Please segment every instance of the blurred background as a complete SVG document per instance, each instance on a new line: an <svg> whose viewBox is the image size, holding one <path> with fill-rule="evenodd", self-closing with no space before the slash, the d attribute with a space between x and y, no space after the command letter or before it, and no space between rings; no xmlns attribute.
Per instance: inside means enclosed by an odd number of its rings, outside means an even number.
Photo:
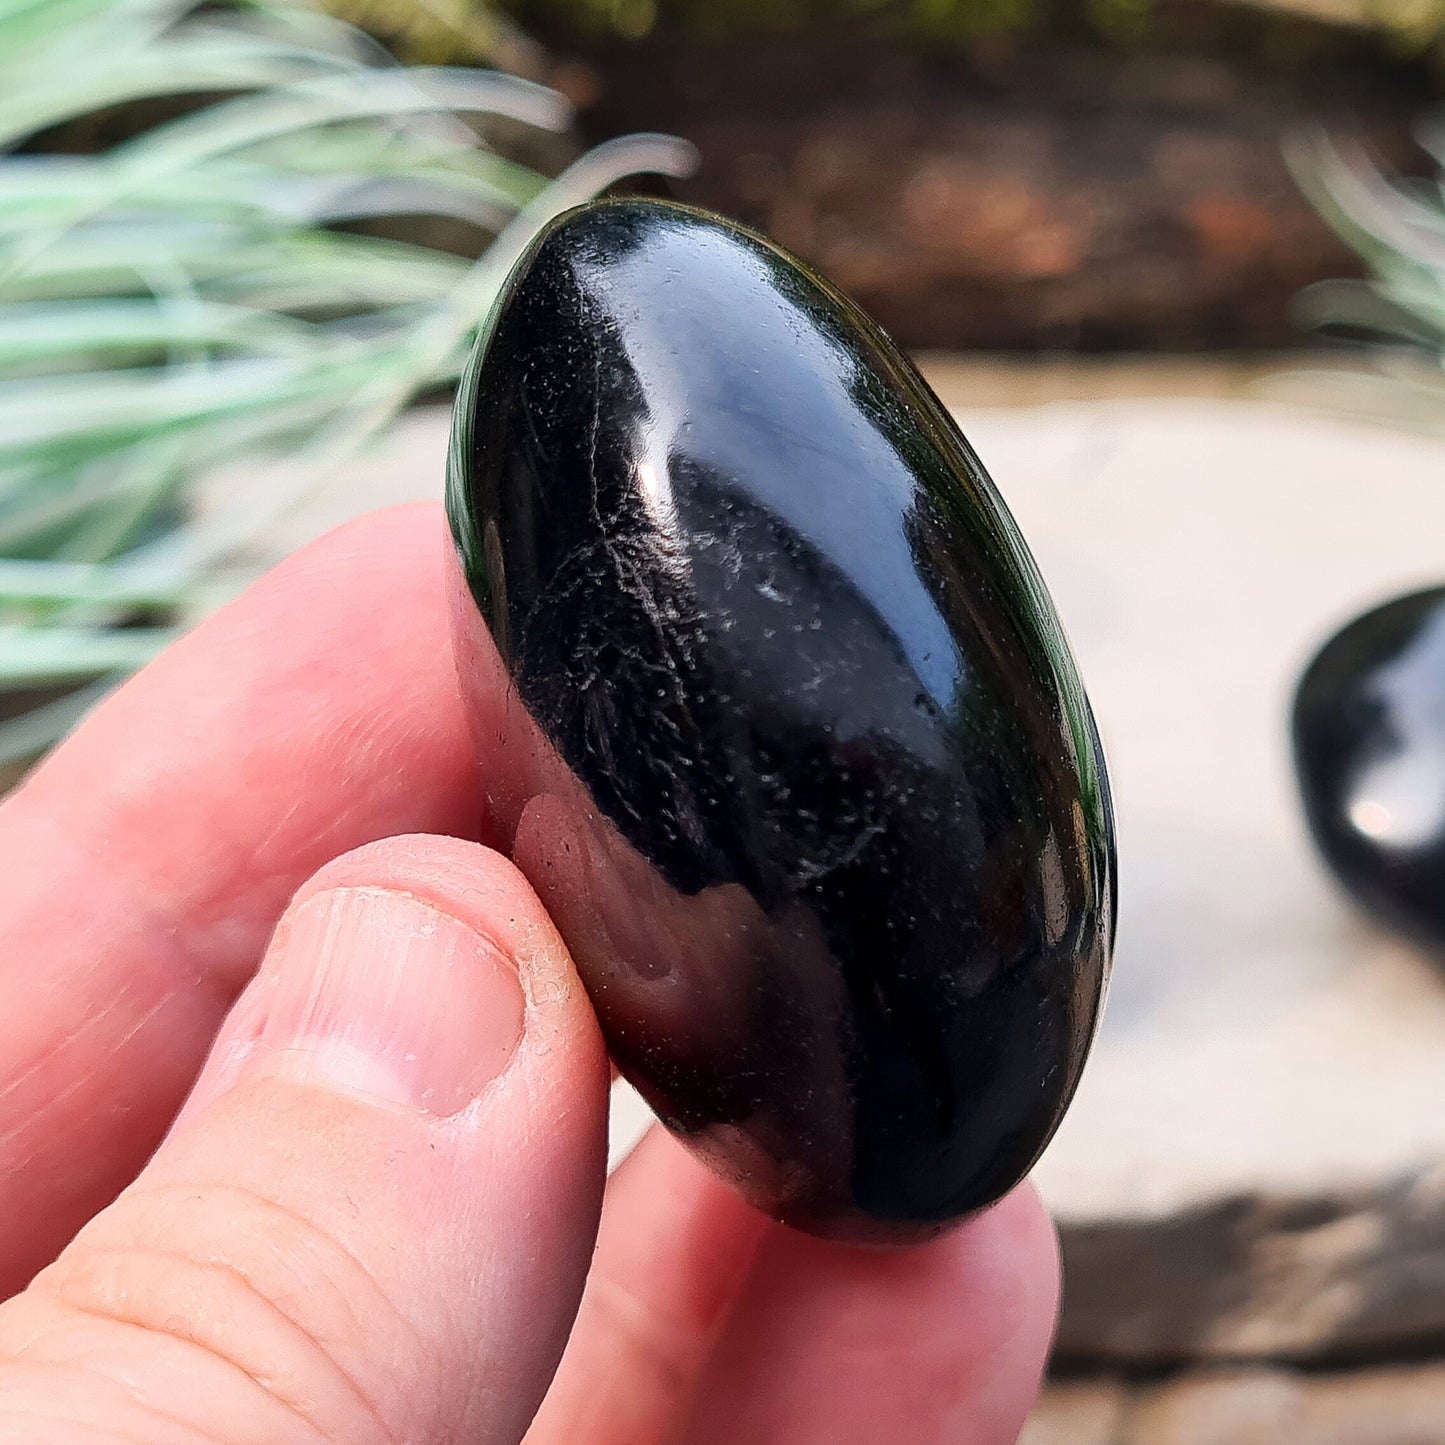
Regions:
<svg viewBox="0 0 1445 1445"><path fill-rule="evenodd" d="M1067 1286L1052 1382L1026 1434L1028 1445L1434 1445L1445 1440L1445 977L1436 961L1357 916L1317 864L1302 823L1286 733L1294 681L1318 643L1365 605L1445 578L1445 111L1445 6L1438 0L315 0L0 0L0 767L11 781L134 668L286 550L362 508L440 493L450 386L507 267L546 217L612 187L663 190L753 223L822 269L914 353L987 462L1036 552L1074 641L1110 755L1120 822L1121 932L1110 1011L1078 1101L1037 1176L1061 1227ZM646 1121L625 1094L616 1108L619 1152Z"/></svg>

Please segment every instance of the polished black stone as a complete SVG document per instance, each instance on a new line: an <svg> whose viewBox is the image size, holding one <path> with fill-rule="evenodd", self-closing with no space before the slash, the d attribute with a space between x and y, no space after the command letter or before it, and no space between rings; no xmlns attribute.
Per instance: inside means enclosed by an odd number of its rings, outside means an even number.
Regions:
<svg viewBox="0 0 1445 1445"><path fill-rule="evenodd" d="M571 946L616 1061L668 1124L752 1200L789 1222L840 1238L916 1239L998 1198L1029 1169L1068 1106L1094 1030L1111 951L1115 884L1109 795L1093 719L1053 609L1023 540L978 460L912 366L854 306L769 243L716 217L655 200L597 203L551 225L519 265L487 327L456 404L448 505L459 555L456 640L485 773L491 835L527 872Z"/></svg>
<svg viewBox="0 0 1445 1445"><path fill-rule="evenodd" d="M1316 843L1335 875L1361 905L1387 923L1438 950L1445 951L1445 587L1400 597L1355 619L1329 640L1309 665L1298 687L1293 714L1294 755L1305 812Z"/></svg>

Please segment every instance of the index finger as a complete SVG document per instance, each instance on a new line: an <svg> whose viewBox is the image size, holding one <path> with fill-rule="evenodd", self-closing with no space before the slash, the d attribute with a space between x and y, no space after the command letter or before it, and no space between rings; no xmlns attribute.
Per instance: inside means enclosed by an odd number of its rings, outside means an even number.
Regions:
<svg viewBox="0 0 1445 1445"><path fill-rule="evenodd" d="M183 1100L227 1009L249 977L289 896L317 867L346 850L388 835L425 831L477 837L481 797L451 656L442 565L445 533L440 507L418 504L371 515L336 531L280 566L109 698L0 811L0 1173L0 1298L18 1288L135 1175Z"/></svg>

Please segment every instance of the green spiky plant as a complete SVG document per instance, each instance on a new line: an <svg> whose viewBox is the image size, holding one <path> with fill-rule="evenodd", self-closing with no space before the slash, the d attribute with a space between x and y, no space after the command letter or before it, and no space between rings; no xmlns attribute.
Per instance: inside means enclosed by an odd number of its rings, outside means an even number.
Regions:
<svg viewBox="0 0 1445 1445"><path fill-rule="evenodd" d="M378 434L413 398L456 379L474 329L515 257L546 218L639 171L682 172L690 162L685 146L663 137L632 137L593 150L552 179L504 157L480 139L493 124L558 132L570 122L565 102L551 91L501 72L400 68L359 32L299 0L199 5L196 0L0 0L0 688L13 715L0 722L0 763L34 755L63 733L92 702L245 580L244 549L305 486ZM96 154L69 154L45 143L81 118L170 99L174 118L150 124ZM197 483L222 465L289 457L281 490L240 489L223 509L199 518L190 504ZM485 245L479 260L376 234L378 220L422 215L470 222Z"/></svg>
<svg viewBox="0 0 1445 1445"><path fill-rule="evenodd" d="M1373 342L1371 372L1310 377L1314 397L1383 419L1402 421L1432 430L1445 429L1445 126L1437 121L1421 126L1418 137L1439 168L1435 180L1392 175L1359 145L1342 146L1323 133L1297 138L1288 155L1296 178L1325 221L1361 258L1367 275L1362 279L1326 281L1310 288L1299 297L1297 311L1302 324Z"/></svg>

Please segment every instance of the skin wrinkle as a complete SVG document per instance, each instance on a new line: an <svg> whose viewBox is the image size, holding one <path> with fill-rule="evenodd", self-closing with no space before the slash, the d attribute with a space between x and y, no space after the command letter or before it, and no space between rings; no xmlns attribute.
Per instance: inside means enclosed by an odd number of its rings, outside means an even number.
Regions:
<svg viewBox="0 0 1445 1445"><path fill-rule="evenodd" d="M118 869L110 866L113 860L107 855L105 868L98 867L94 851L83 846L76 831L61 827L42 806L30 806L36 773L30 782L0 804L0 827L13 831L18 842L11 852L32 895L38 889L43 895L39 901L23 893L13 901L18 904L23 936L24 924L54 898L68 896L78 882L90 918L125 917L129 926L139 932L146 948L164 954L175 926L154 908L151 893L125 886ZM51 959L51 971L43 980L47 995L63 997L66 990L82 991L96 964L93 954L79 948L67 959L63 950ZM36 858L45 859L46 869L43 878L26 877L25 865Z"/></svg>
<svg viewBox="0 0 1445 1445"><path fill-rule="evenodd" d="M222 1351L202 1341L152 1325L140 1324L102 1312L81 1307L68 1306L73 1314L109 1329L135 1333L147 1339L163 1339L198 1359L211 1361L245 1382L251 1391L278 1405L284 1414L306 1431L306 1438L318 1445L332 1445L335 1437L322 1429L308 1417L298 1403L283 1396ZM82 1374L87 1377L99 1377L118 1383L140 1410L208 1440L211 1434L208 1424L189 1420L177 1412L162 1407L128 1386L118 1373L93 1360ZM231 1437L238 1445L248 1441L251 1421L244 1426L248 1433ZM374 1445L395 1445L391 1436L383 1434Z"/></svg>
<svg viewBox="0 0 1445 1445"><path fill-rule="evenodd" d="M97 866L99 859L66 847L71 867L53 868L46 887L51 894L68 892L67 873L81 876L90 916L125 918L136 955L146 957L154 971L189 985L216 987L218 1004L229 1007L246 978L226 976L235 970L225 967L225 952L235 952L202 945L210 926L196 926L196 910L214 906L211 900L202 901L179 890L175 898L167 901L150 879L125 866L125 853L107 848L103 869ZM37 818L21 813L24 826L41 825L45 836L32 841L31 850L48 858L62 850L57 847L65 835L42 814ZM67 972L78 989L95 967L95 958L78 949ZM256 954L264 939L253 922L243 925L247 942L254 940ZM11 823L9 804L0 808L0 825ZM84 1021L98 1026L105 1021L105 1013L94 1013ZM248 855L239 841L232 851L237 859ZM213 833L212 847L223 846L225 837ZM224 921L234 932L235 918L229 915ZM255 952L247 961L247 977L255 959ZM23 790L10 803L18 803L26 797ZM49 989L64 987L52 977ZM2 1103L9 1086L0 1095Z"/></svg>
<svg viewBox="0 0 1445 1445"><path fill-rule="evenodd" d="M74 1432L85 1431L83 1439L99 1441L101 1445L165 1445L152 1433L140 1435L108 1418L104 1425L97 1425L73 1412L64 1412L57 1407L74 1399L73 1388L36 1393L36 1410L22 1411L0 1400L0 1441L5 1445L41 1445L35 1434L36 1423L60 1426L66 1433L62 1437L46 1435L66 1445L79 1445L81 1438ZM160 1412L148 1412L185 1430L184 1445L236 1445L213 1437L204 1440L192 1429ZM74 1382L68 1366L48 1365L27 1367L30 1375L56 1374L67 1388ZM105 1380L113 1388L115 1397L107 1406L113 1411L122 1402L134 1404L130 1396L113 1381ZM17 1422L24 1430L23 1436L6 1434L7 1420ZM43 1406L43 1416L37 1412Z"/></svg>
<svg viewBox="0 0 1445 1445"><path fill-rule="evenodd" d="M108 1045L103 1055L88 1068L72 1077L62 1088L48 1095L38 1115L32 1113L6 1129L0 1130L0 1159L7 1154L24 1134L34 1132L47 1115L61 1108L72 1098L94 1082L115 1056L124 1050L168 1006L170 999L162 997L131 1022L125 1033ZM21 1073L0 1088L0 1106L50 1065L109 1024L117 1008L96 1012L69 1034L51 1043L27 1064Z"/></svg>
<svg viewBox="0 0 1445 1445"><path fill-rule="evenodd" d="M345 1262L353 1279L362 1281L383 1307L388 1318L402 1327L413 1358L425 1358L432 1350L419 1329L381 1284L370 1268L346 1242L327 1232L300 1211L237 1183L207 1183L203 1194L210 1207L208 1214L218 1214L213 1205L218 1198L240 1201L243 1215L247 1210L279 1219L294 1232L299 1225L298 1238L321 1244L324 1251ZM330 1286L335 1301L348 1311L355 1338L365 1338L371 1331L372 1311L360 1308L349 1288L343 1288L330 1270L321 1270L317 1276ZM131 1200L142 1204L173 1195L190 1204L198 1198L196 1184L148 1186L142 1182L133 1187Z"/></svg>
<svg viewBox="0 0 1445 1445"><path fill-rule="evenodd" d="M53 1412L47 1412L46 1422L64 1429L63 1445L84 1445L84 1441L94 1441L101 1445L158 1445L154 1437L144 1437L114 1426L98 1427L70 1419ZM46 1445L34 1435L35 1418L26 1419L21 1418L26 1430L25 1445ZM4 1427L5 1417L0 1413L0 1430ZM77 1429L85 1431L83 1438L74 1433ZM57 1435L50 1439L61 1440ZM206 1441L197 1445L207 1445Z"/></svg>
<svg viewBox="0 0 1445 1445"><path fill-rule="evenodd" d="M616 1277L599 1275L590 1282L591 1304L600 1311L604 1328L609 1325L624 1337L623 1354L661 1378L663 1391L670 1397L680 1397L709 1349L720 1324L716 1323L705 1332L650 1308L638 1293Z"/></svg>
<svg viewBox="0 0 1445 1445"><path fill-rule="evenodd" d="M306 1408L305 1393L279 1389L280 1380L256 1364L248 1364L222 1342L187 1327L185 1316L163 1313L163 1300L156 1292L142 1297L159 1312L154 1320L123 1308L131 1297L128 1289L112 1295L88 1283L79 1271L68 1283L45 1279L52 1270L46 1270L37 1279L44 1284L41 1299L60 1311L170 1341L208 1356L243 1377L301 1422L321 1442L335 1438ZM346 1399L354 1401L377 1428L376 1440L389 1445L395 1437L372 1399L327 1347L237 1265L226 1261L194 1259L181 1251L164 1248L127 1246L98 1251L96 1260L154 1260L180 1267L174 1278L183 1282L186 1273L203 1277L213 1273L238 1286L282 1327L278 1335L267 1332L266 1339L278 1345L288 1335L298 1335L339 1384ZM291 1371L302 1384L316 1377L309 1366ZM224 1293L203 1291L219 1305L225 1305ZM345 1336L354 1337L358 1321L353 1320ZM111 1370L110 1379L119 1379Z"/></svg>
<svg viewBox="0 0 1445 1445"><path fill-rule="evenodd" d="M104 845L103 858L70 849L70 869L56 871L51 887L58 892L67 873L83 878L92 916L126 918L128 926L154 961L155 969L188 983L209 982L237 971L221 951L204 946L212 909L228 905L225 922L235 923L235 902L252 903L256 896L253 861L260 847L224 829L211 828L206 835L206 865L197 870L223 881L223 887L199 899L184 880L178 880L170 897L148 861L136 850ZM247 918L244 925L246 942L257 952L265 937L259 933L260 919ZM50 836L35 843L48 856L55 852L52 842L60 830L52 825L45 829ZM229 1004L244 979L227 979L220 996ZM136 805L130 797L121 801L121 815ZM97 877L107 884L99 900L95 897ZM49 824L43 812L38 819L26 818L29 823ZM254 953L246 961L247 968L254 967ZM14 800L28 799L24 789ZM10 821L0 809L0 821Z"/></svg>
<svg viewBox="0 0 1445 1445"><path fill-rule="evenodd" d="M53 1299L49 1301L58 1314L65 1313L89 1323L102 1325L107 1329L168 1341L195 1355L221 1364L227 1373L256 1389L304 1427L319 1445L331 1445L332 1439L261 1381L223 1353L201 1343L167 1331L118 1317L108 1312ZM48 1369L56 1373L65 1388L62 1394L74 1396L77 1370L90 1382L101 1381L138 1411L171 1424L200 1442L218 1441L223 1445L242 1445L247 1436L214 1437L208 1425L194 1422L145 1398L114 1369L101 1368L92 1357L81 1364L70 1360L25 1360L25 1369L31 1371ZM58 1331L70 1339L76 1336L75 1326L58 1323ZM52 1405L58 1392L47 1392L37 1398L37 1404ZM393 1445L388 1437L377 1445ZM154 1445L153 1437L140 1437Z"/></svg>
<svg viewBox="0 0 1445 1445"><path fill-rule="evenodd" d="M67 1034L51 1040L10 1078L0 1085L0 1107L33 1081L37 1073L61 1056L88 1040L90 1036L103 1030L117 1009L113 1006L90 1014ZM164 1009L167 1000L161 999L155 1002L106 1053L112 1053L127 1043L153 1018ZM91 1074L87 1073L74 1078L59 1091L49 1095L49 1104L61 1102L89 1081ZM34 1127L34 1118L26 1118L7 1131L0 1130L0 1150L9 1145L21 1131L26 1131Z"/></svg>
<svg viewBox="0 0 1445 1445"><path fill-rule="evenodd" d="M246 948L231 947L233 963L223 966L224 950L205 944L207 930L187 929L178 949L183 968L197 976L227 977L225 1002L229 1005L249 981L271 929L272 908L267 908L263 917L245 927ZM239 879L251 874L254 889L266 898L278 897L283 904L294 875L293 867L258 875L253 860L277 852L291 858L295 851L280 848L298 818L305 817L305 805L296 800L253 841L237 848L237 856L251 859L250 868L237 868L233 876ZM318 865L344 851L358 832L370 831L356 826L393 796L404 797L407 790L399 782L389 789L371 786L365 798L339 806L325 827L310 840L305 851L314 855ZM372 729L362 720L353 720L349 726L337 724L326 750L330 755L353 760L347 773L358 776L406 772L402 767L363 767L368 756L380 763L398 752L394 746L381 751L373 738L365 745L347 736L350 730L360 738L368 737Z"/></svg>
<svg viewBox="0 0 1445 1445"><path fill-rule="evenodd" d="M342 1284L332 1268L308 1269L303 1276L313 1283L306 1292L325 1310L340 1311L335 1324L338 1338L357 1342L376 1334L375 1311L357 1307L354 1280L363 1279L374 1297L380 1300L387 1316L409 1339L411 1360L425 1358L425 1349L415 1325L397 1309L370 1271L343 1242L283 1204L242 1188L208 1186L202 1191L209 1206L219 1196L240 1196L243 1202L292 1222L303 1226L303 1237L322 1246L322 1254L348 1261L352 1283ZM197 1265L217 1268L241 1278L254 1298L269 1304L309 1340L378 1427L384 1445L395 1439L381 1408L329 1349L267 1290L231 1260L215 1256L191 1243L188 1247ZM167 1188L149 1191L150 1199L174 1193L189 1201L201 1197L195 1188ZM134 1252L166 1255L169 1250L143 1247ZM225 1352L204 1346L209 1352L221 1355ZM319 1292L314 1286L318 1283L326 1288ZM111 1252L125 1253L129 1246Z"/></svg>
<svg viewBox="0 0 1445 1445"><path fill-rule="evenodd" d="M214 1275L236 1286L263 1309L278 1328L277 1341L298 1337L311 1357L340 1382L344 1395L359 1404L378 1430L378 1440L388 1441L393 1437L377 1403L359 1380L294 1312L287 1309L240 1266L223 1260L193 1258L178 1249L151 1247L111 1247L85 1261L93 1272L98 1261L110 1256L123 1263L129 1259L158 1261L201 1276ZM228 1350L191 1332L172 1327L169 1315L162 1326L112 1309L99 1310L74 1302L65 1291L63 1284L48 1286L52 1297L65 1308L78 1308L87 1315L109 1319L196 1345L215 1357L227 1359L278 1401L309 1422L323 1440L332 1438L319 1422L311 1418L299 1401L288 1398ZM352 1312L352 1332L361 1323ZM302 1376L310 1373L303 1368L296 1372Z"/></svg>

